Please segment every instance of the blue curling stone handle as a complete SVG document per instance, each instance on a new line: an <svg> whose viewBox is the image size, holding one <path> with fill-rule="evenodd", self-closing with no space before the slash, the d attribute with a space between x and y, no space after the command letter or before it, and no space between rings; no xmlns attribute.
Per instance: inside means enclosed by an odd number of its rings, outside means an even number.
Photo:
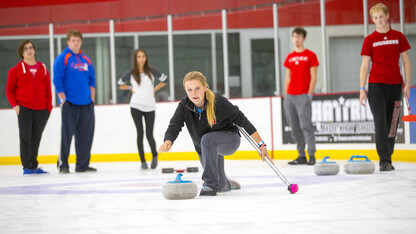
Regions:
<svg viewBox="0 0 416 234"><path fill-rule="evenodd" d="M322 161L322 163L337 163L333 161L330 162L326 161L326 160L330 158L329 156L325 156Z"/></svg>
<svg viewBox="0 0 416 234"><path fill-rule="evenodd" d="M173 184L178 183L192 183L192 181L185 181L180 178L184 175L182 173L178 173L176 179L173 181L166 182L169 183Z"/></svg>
<svg viewBox="0 0 416 234"><path fill-rule="evenodd" d="M361 155L354 155L347 161L350 162L371 162L368 158L367 156ZM364 160L353 160L355 159L366 159Z"/></svg>

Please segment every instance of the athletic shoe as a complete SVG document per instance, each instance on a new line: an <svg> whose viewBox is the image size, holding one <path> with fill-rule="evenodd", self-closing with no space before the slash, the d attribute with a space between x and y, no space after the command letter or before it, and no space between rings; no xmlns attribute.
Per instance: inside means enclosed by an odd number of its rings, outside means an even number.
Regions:
<svg viewBox="0 0 416 234"><path fill-rule="evenodd" d="M241 185L235 180L228 178L227 179L230 185L232 191L233 190L237 190L241 188Z"/></svg>
<svg viewBox="0 0 416 234"><path fill-rule="evenodd" d="M307 165L315 165L316 163L315 157L313 156L312 155L307 163Z"/></svg>
<svg viewBox="0 0 416 234"><path fill-rule="evenodd" d="M394 170L394 167L388 162L383 162L381 163L380 164L380 171L389 171Z"/></svg>
<svg viewBox="0 0 416 234"><path fill-rule="evenodd" d="M69 168L60 168L59 171L60 174L66 174L70 173Z"/></svg>
<svg viewBox="0 0 416 234"><path fill-rule="evenodd" d="M34 174L47 174L49 173L45 171L41 168L35 168L37 169L33 169L32 172Z"/></svg>
<svg viewBox="0 0 416 234"><path fill-rule="evenodd" d="M213 196L217 195L218 191L217 192L217 188L213 188L206 186L204 186L201 191L200 194L200 196Z"/></svg>
<svg viewBox="0 0 416 234"><path fill-rule="evenodd" d="M301 157L299 156L298 158L292 161L288 162L289 165L296 165L307 164L307 161L305 156Z"/></svg>
<svg viewBox="0 0 416 234"><path fill-rule="evenodd" d="M23 173L23 175L26 175L33 174L33 173L32 169L26 168L24 168Z"/></svg>
<svg viewBox="0 0 416 234"><path fill-rule="evenodd" d="M146 162L142 162L141 169L148 169L148 166Z"/></svg>
<svg viewBox="0 0 416 234"><path fill-rule="evenodd" d="M154 156L156 157L153 157L151 164L151 169L155 169L157 167L158 163L158 156Z"/></svg>
<svg viewBox="0 0 416 234"><path fill-rule="evenodd" d="M96 172L97 170L98 169L91 167L89 167L85 169L80 170L82 169L77 169L74 171L79 172Z"/></svg>

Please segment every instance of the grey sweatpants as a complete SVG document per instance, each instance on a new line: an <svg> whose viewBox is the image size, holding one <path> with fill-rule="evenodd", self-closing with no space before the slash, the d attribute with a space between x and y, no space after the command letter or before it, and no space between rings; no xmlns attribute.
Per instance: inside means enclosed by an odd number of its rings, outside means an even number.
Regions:
<svg viewBox="0 0 416 234"><path fill-rule="evenodd" d="M294 95L286 94L284 101L284 107L286 120L291 127L291 132L292 138L296 141L297 145L297 150L300 157L305 157L305 144L308 143L308 152L309 156L314 156L316 150L315 143L314 128L311 120L312 114L311 102L307 94L299 95Z"/></svg>
<svg viewBox="0 0 416 234"><path fill-rule="evenodd" d="M203 185L213 188L217 188L219 192L223 191L227 191L231 190L229 182L225 174L224 165L224 155L230 155L236 152L240 144L240 136L237 132L229 131L218 131L204 134L201 139L201 155L199 157L201 163L204 170L202 175Z"/></svg>

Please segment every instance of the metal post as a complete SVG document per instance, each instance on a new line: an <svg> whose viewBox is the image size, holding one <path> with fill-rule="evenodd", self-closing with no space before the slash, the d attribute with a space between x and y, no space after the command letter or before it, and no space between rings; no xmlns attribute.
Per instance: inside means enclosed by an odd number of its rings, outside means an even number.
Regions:
<svg viewBox="0 0 416 234"><path fill-rule="evenodd" d="M218 91L217 86L217 74L216 57L216 41L215 32L212 32L211 35L211 44L212 68L212 77L213 91L216 92Z"/></svg>
<svg viewBox="0 0 416 234"><path fill-rule="evenodd" d="M229 64L228 57L228 46L227 27L227 11L228 10L224 9L222 11L222 26L223 46L223 52L224 76L224 96L227 98L229 98L229 72L228 68Z"/></svg>
<svg viewBox="0 0 416 234"><path fill-rule="evenodd" d="M51 84L52 84L53 84L53 77L54 73L53 69L54 59L54 38L53 23L50 23L49 26L49 44L50 56L50 76ZM51 86L52 96L52 105L55 106L56 104L56 92L52 85Z"/></svg>
<svg viewBox="0 0 416 234"><path fill-rule="evenodd" d="M279 95L281 93L280 86L280 66L278 42L279 35L278 32L278 8L277 4L273 4L273 16L274 36L274 44L275 64L275 77L276 85L275 90L276 88L275 95Z"/></svg>
<svg viewBox="0 0 416 234"><path fill-rule="evenodd" d="M134 48L135 50L139 49L139 37L138 39L139 35L138 34L134 34Z"/></svg>
<svg viewBox="0 0 416 234"><path fill-rule="evenodd" d="M405 22L404 13L404 4L403 0L399 0L400 12L400 29L403 34L405 33L404 24L405 23L404 20Z"/></svg>
<svg viewBox="0 0 416 234"><path fill-rule="evenodd" d="M368 34L368 2L367 0L363 0L363 11L364 27L364 36L365 38Z"/></svg>
<svg viewBox="0 0 416 234"><path fill-rule="evenodd" d="M323 62L322 60L323 78L324 82L323 83L323 90L324 92L328 92L328 84L326 67L327 63L326 56L326 31L325 12L325 0L320 0L320 4L321 22L321 27L322 47L322 54Z"/></svg>
<svg viewBox="0 0 416 234"><path fill-rule="evenodd" d="M175 99L175 93L174 86L175 88L174 77L174 65L173 46L173 38L172 19L172 15L168 15L167 17L168 29L168 47L169 67L169 79L170 95L169 99L172 101L176 100Z"/></svg>
<svg viewBox="0 0 416 234"><path fill-rule="evenodd" d="M116 88L117 90L116 83L116 69L115 62L116 64L115 57L115 38L114 25L114 21L112 18L109 22L110 32L110 56L111 76L111 80L112 100L112 104L117 104L117 95Z"/></svg>

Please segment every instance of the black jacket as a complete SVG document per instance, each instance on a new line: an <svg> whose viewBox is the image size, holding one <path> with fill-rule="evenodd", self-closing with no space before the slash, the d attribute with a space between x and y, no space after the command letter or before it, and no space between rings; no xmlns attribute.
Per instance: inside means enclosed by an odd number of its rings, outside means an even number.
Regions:
<svg viewBox="0 0 416 234"><path fill-rule="evenodd" d="M204 108L200 114L196 111L195 106L189 99L188 97L184 98L179 104L172 118L165 134L164 141L169 140L173 143L176 139L185 123L193 142L196 151L201 155L201 150L200 145L202 136L208 132L221 131L231 131L238 132L237 127L233 124L243 127L250 135L257 131L256 129L238 108L238 107L230 103L228 99L215 93L215 102L214 107L216 118L215 123L212 127L208 124L206 111L205 107L207 106L207 99L205 102Z"/></svg>

